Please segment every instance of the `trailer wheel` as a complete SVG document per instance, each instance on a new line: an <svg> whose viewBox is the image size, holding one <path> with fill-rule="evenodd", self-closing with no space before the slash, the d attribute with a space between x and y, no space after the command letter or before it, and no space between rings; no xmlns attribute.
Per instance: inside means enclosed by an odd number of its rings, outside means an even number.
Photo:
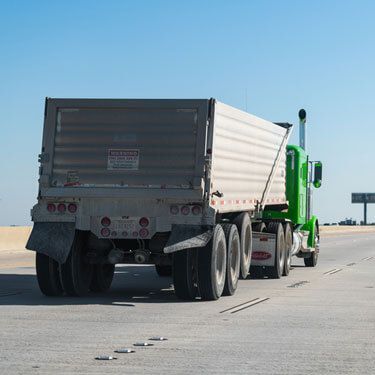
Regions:
<svg viewBox="0 0 375 375"><path fill-rule="evenodd" d="M172 266L170 265L155 265L155 269L157 273L160 277L168 277L172 276Z"/></svg>
<svg viewBox="0 0 375 375"><path fill-rule="evenodd" d="M264 277L265 272L264 271L264 267L262 266L250 266L250 277L255 279L259 279ZM257 222L259 223L254 223L252 226L252 231L257 232L266 232L266 226L264 222Z"/></svg>
<svg viewBox="0 0 375 375"><path fill-rule="evenodd" d="M227 254L225 234L221 225L216 225L213 232L213 236L209 243L205 247L198 250L198 269L199 289L202 300L217 300L222 295L225 283Z"/></svg>
<svg viewBox="0 0 375 375"><path fill-rule="evenodd" d="M254 223L252 226L252 230L255 232L266 232L267 229L265 223L263 222L257 222L259 223Z"/></svg>
<svg viewBox="0 0 375 375"><path fill-rule="evenodd" d="M240 235L241 252L240 263L240 277L245 280L248 275L250 267L251 260L252 246L252 236L251 221L248 213L242 213L234 219L233 223L237 226L238 231Z"/></svg>
<svg viewBox="0 0 375 375"><path fill-rule="evenodd" d="M63 290L60 278L60 268L59 263L50 257L41 253L37 252L36 257L36 271L38 284L41 291L44 295L49 296L59 296L63 294Z"/></svg>
<svg viewBox="0 0 375 375"><path fill-rule="evenodd" d="M240 270L240 241L238 231L236 225L230 224L221 224L226 238L227 254L226 277L224 286L223 295L229 296L234 294L237 288Z"/></svg>
<svg viewBox="0 0 375 375"><path fill-rule="evenodd" d="M197 297L198 293L197 261L197 249L193 248L179 251L173 254L173 261L172 272L175 294L179 299L186 300L193 300Z"/></svg>
<svg viewBox="0 0 375 375"><path fill-rule="evenodd" d="M314 251L310 253L310 257L306 258L304 258L304 263L306 267L314 267L317 265L319 250L320 240L319 229L318 225L315 225L315 251Z"/></svg>
<svg viewBox="0 0 375 375"><path fill-rule="evenodd" d="M65 263L61 265L61 272L63 288L68 295L73 296L82 296L88 293L93 275L93 265L86 262L86 249L85 245L86 239L86 233L81 231L76 231L76 234L71 249L70 253Z"/></svg>
<svg viewBox="0 0 375 375"><path fill-rule="evenodd" d="M286 223L284 227L285 245L285 258L283 272L283 276L288 276L290 271L291 265L291 255L293 243L293 237L292 228L290 224Z"/></svg>
<svg viewBox="0 0 375 375"><path fill-rule="evenodd" d="M270 267L265 267L266 273L268 277L276 279L281 278L283 272L285 257L285 240L283 227L281 223L275 222L270 222L267 227L267 232L276 234L275 257L274 265Z"/></svg>
<svg viewBox="0 0 375 375"><path fill-rule="evenodd" d="M104 292L110 289L113 280L115 269L115 265L111 264L98 264L94 266L90 288L90 290L94 292Z"/></svg>

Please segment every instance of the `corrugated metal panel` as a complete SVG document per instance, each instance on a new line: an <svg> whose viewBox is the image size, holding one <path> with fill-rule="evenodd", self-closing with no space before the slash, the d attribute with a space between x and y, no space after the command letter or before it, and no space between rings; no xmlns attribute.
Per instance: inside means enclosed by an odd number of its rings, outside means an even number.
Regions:
<svg viewBox="0 0 375 375"><path fill-rule="evenodd" d="M199 184L196 177L198 127L202 125L198 123L198 108L179 106L177 100L176 105L157 107L157 100L150 105L139 106L140 100L135 107L129 106L125 108L105 107L103 103L99 106L88 108L61 108L57 110L53 157L52 176L51 180L52 186L90 186L101 187L116 186L168 188L190 188Z"/></svg>
<svg viewBox="0 0 375 375"><path fill-rule="evenodd" d="M267 181L277 156L287 130L279 126L219 102L216 102L214 120L211 180L211 192L219 191L224 196L220 198L215 196L211 201L211 205L216 208L220 207L220 212L228 212L240 209L253 209L257 201L261 201L262 195L266 187ZM278 170L277 170L265 204L281 204L286 202L286 188L285 184L286 164L286 154L283 150Z"/></svg>

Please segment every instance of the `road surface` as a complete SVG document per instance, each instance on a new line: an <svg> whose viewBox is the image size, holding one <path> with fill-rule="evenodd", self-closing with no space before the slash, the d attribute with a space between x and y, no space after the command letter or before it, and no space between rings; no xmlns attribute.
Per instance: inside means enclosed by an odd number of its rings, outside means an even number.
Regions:
<svg viewBox="0 0 375 375"><path fill-rule="evenodd" d="M111 292L102 296L92 295L85 298L48 298L41 295L37 286L32 252L0 252L0 374L105 373L138 374L148 373L177 374L246 374L375 374L375 233L323 237L318 267L314 269L302 267L302 260L294 259L291 274L279 280L241 280L235 296L222 298L215 302L180 302L174 296L170 278L159 278L151 266L118 266ZM155 335L165 336L169 341L157 342L151 347L133 347L137 352L130 354L114 354L114 350L146 340ZM93 358L99 355L116 355L117 361L98 361Z"/></svg>

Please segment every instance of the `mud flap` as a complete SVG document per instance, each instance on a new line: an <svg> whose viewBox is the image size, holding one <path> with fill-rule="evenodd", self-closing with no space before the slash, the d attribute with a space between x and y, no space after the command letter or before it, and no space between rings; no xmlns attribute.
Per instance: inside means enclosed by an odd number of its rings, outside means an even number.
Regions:
<svg viewBox="0 0 375 375"><path fill-rule="evenodd" d="M61 264L65 262L69 254L75 235L75 223L56 223L36 222L34 225L26 246L26 249L38 252L49 256Z"/></svg>
<svg viewBox="0 0 375 375"><path fill-rule="evenodd" d="M213 229L205 227L189 225L173 225L171 234L166 245L164 249L164 253L173 253L184 249L204 247L211 239L213 235Z"/></svg>

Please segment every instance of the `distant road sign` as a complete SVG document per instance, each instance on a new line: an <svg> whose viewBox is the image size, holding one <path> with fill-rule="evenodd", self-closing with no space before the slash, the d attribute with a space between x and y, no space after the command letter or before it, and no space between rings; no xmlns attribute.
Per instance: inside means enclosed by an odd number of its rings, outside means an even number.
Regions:
<svg viewBox="0 0 375 375"><path fill-rule="evenodd" d="M352 203L375 203L375 193L352 193Z"/></svg>

